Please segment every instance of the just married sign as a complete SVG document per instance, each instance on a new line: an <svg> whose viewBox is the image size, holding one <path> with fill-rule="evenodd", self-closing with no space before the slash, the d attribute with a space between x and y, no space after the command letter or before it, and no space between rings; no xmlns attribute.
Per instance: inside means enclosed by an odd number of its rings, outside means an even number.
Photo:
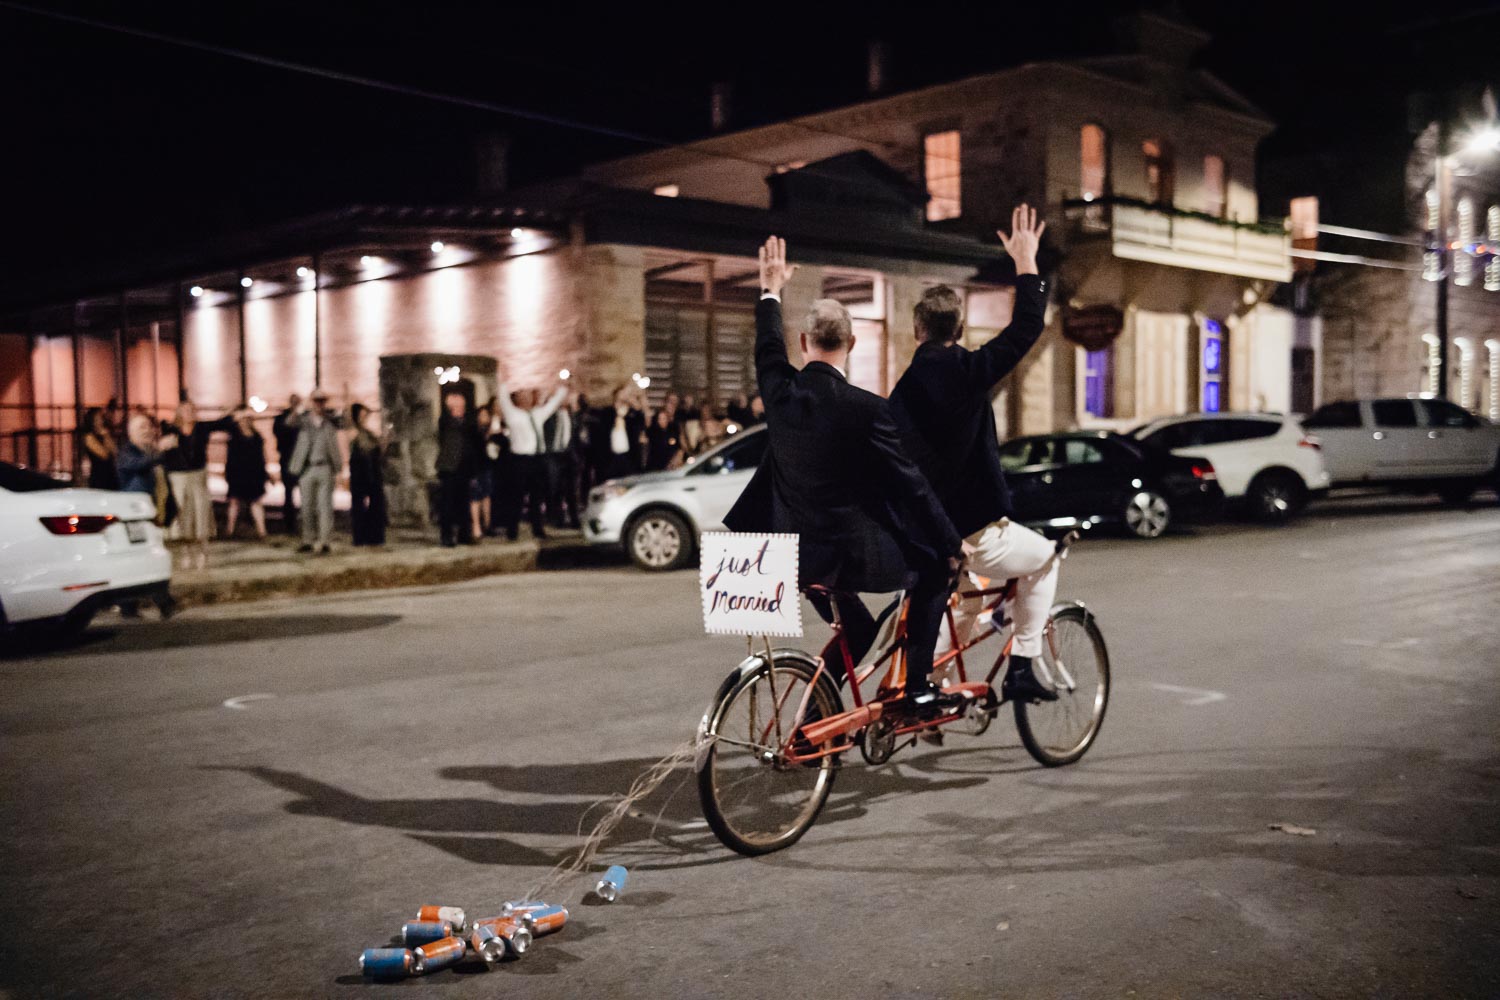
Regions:
<svg viewBox="0 0 1500 1000"><path fill-rule="evenodd" d="M755 635L802 637L801 602L798 586L798 534L707 532L702 535L700 547L700 587L706 633L714 634Z"/></svg>

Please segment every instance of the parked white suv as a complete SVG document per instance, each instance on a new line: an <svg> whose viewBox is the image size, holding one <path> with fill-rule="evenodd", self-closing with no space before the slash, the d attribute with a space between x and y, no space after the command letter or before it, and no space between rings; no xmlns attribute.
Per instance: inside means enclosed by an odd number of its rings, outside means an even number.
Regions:
<svg viewBox="0 0 1500 1000"><path fill-rule="evenodd" d="M1464 502L1482 485L1500 488L1500 427L1446 400L1423 398L1387 398L1337 401L1323 405L1303 422L1321 441L1334 486L1382 485L1408 492L1436 492L1449 502Z"/></svg>
<svg viewBox="0 0 1500 1000"><path fill-rule="evenodd" d="M705 530L724 530L723 520L765 455L769 437L762 426L743 431L677 469L609 480L591 490L582 525L586 542L596 545L621 545L637 566L651 571L673 570L688 565L696 554L699 535Z"/></svg>
<svg viewBox="0 0 1500 1000"><path fill-rule="evenodd" d="M1211 463L1227 501L1246 505L1254 517L1280 523L1298 513L1311 495L1326 490L1330 482L1318 439L1307 434L1296 419L1278 414L1254 413L1196 413L1159 419L1135 429L1130 435L1144 444L1185 457L1205 458Z"/></svg>

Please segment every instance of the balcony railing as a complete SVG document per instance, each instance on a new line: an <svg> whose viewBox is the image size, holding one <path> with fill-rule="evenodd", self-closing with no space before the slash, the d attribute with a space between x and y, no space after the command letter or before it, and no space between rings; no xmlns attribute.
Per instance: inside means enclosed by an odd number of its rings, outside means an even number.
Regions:
<svg viewBox="0 0 1500 1000"><path fill-rule="evenodd" d="M1064 214L1072 229L1074 238L1087 239L1090 235L1109 236L1114 257L1258 279L1283 282L1291 279L1290 237L1284 226L1264 223L1243 223L1120 197L1073 199L1063 201Z"/></svg>

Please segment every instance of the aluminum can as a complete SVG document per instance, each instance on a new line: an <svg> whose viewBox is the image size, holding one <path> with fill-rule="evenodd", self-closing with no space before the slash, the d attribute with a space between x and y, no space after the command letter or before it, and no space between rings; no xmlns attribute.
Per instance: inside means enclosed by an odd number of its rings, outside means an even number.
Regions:
<svg viewBox="0 0 1500 1000"><path fill-rule="evenodd" d="M442 939L451 936L453 932L451 925L445 921L413 921L403 924L401 931L402 942L408 947L413 947Z"/></svg>
<svg viewBox="0 0 1500 1000"><path fill-rule="evenodd" d="M489 928L505 941L508 952L516 958L524 955L533 941L533 932L518 916L503 916L476 921L475 928Z"/></svg>
<svg viewBox="0 0 1500 1000"><path fill-rule="evenodd" d="M421 964L420 972L424 973L438 970L455 964L466 955L466 947L464 941L457 936L450 936L437 941L422 945L414 950L415 957Z"/></svg>
<svg viewBox="0 0 1500 1000"><path fill-rule="evenodd" d="M522 901L507 901L502 908L502 914L508 916L546 908L550 905L543 901L535 900L524 900Z"/></svg>
<svg viewBox="0 0 1500 1000"><path fill-rule="evenodd" d="M562 929L568 918L568 910L561 906L552 906L544 909L531 911L523 914L523 918L530 929L534 937L552 933Z"/></svg>
<svg viewBox="0 0 1500 1000"><path fill-rule="evenodd" d="M470 950L481 957L487 964L493 964L502 960L510 950L507 941L497 933L493 926L476 924L469 937Z"/></svg>
<svg viewBox="0 0 1500 1000"><path fill-rule="evenodd" d="M628 870L622 865L613 865L606 870L595 888L595 894L606 903L613 903L624 890L628 877Z"/></svg>
<svg viewBox="0 0 1500 1000"><path fill-rule="evenodd" d="M360 968L364 975L375 978L396 978L410 976L421 970L411 950L404 948L371 948L364 950L360 958Z"/></svg>
<svg viewBox="0 0 1500 1000"><path fill-rule="evenodd" d="M466 914L462 908L449 906L426 905L419 908L416 920L424 922L442 921L450 925L454 934L463 934L466 929Z"/></svg>

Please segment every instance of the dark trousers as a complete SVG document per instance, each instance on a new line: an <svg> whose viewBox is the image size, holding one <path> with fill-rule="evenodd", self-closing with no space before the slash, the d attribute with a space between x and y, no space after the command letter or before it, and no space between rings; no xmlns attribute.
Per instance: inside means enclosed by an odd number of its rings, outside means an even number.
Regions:
<svg viewBox="0 0 1500 1000"><path fill-rule="evenodd" d="M455 472L438 472L438 512L441 541L445 546L472 540L472 522L469 509L470 487L470 476Z"/></svg>
<svg viewBox="0 0 1500 1000"><path fill-rule="evenodd" d="M916 581L908 591L906 659L906 685L909 690L928 683L933 666L934 652L951 590L947 568L936 565L919 570ZM853 662L857 668L878 636L874 617L855 593L837 592L833 598ZM829 598L822 593L811 593L807 598L826 623L834 621ZM842 684L843 663L829 662L829 668Z"/></svg>
<svg viewBox="0 0 1500 1000"><path fill-rule="evenodd" d="M561 527L565 525L575 527L579 524L582 511L579 468L576 456L570 452L547 454L548 504L554 525Z"/></svg>
<svg viewBox="0 0 1500 1000"><path fill-rule="evenodd" d="M511 474L514 480L510 495L511 501L506 512L506 530L509 537L514 538L518 535L520 518L523 505L527 508L528 519L534 536L541 537L546 534L543 518L548 492L547 455L511 455Z"/></svg>
<svg viewBox="0 0 1500 1000"><path fill-rule="evenodd" d="M352 539L355 546L385 544L386 527L387 523L385 495L382 486L376 485L372 491L356 491L351 494L351 513Z"/></svg>
<svg viewBox="0 0 1500 1000"><path fill-rule="evenodd" d="M282 507L282 519L284 529L288 535L297 534L297 521L298 511L295 496L298 487L299 477L283 471L282 478L284 489L284 501Z"/></svg>

